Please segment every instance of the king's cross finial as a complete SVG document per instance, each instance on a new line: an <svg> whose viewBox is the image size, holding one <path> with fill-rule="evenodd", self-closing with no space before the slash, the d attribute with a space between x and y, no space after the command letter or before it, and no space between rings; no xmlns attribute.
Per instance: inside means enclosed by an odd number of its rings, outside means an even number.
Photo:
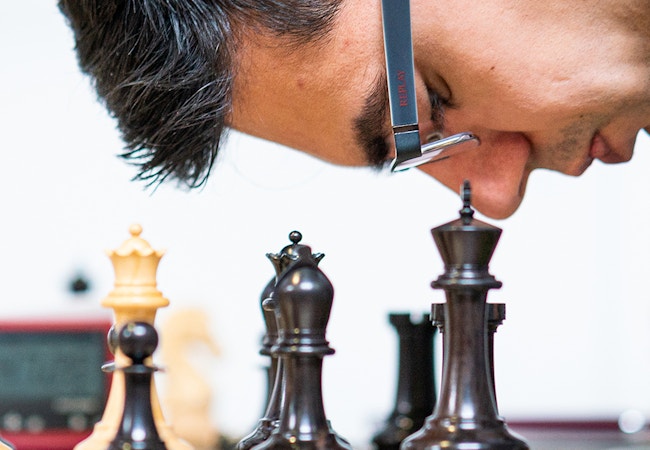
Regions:
<svg viewBox="0 0 650 450"><path fill-rule="evenodd" d="M474 211L471 206L471 186L469 180L464 180L461 190L461 198L463 202L463 208L459 212L464 225L469 225L473 219Z"/></svg>

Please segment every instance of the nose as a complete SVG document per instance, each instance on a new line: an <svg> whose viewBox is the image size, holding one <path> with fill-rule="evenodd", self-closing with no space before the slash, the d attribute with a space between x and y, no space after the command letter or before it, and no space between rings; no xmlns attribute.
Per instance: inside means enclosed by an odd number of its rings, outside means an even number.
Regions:
<svg viewBox="0 0 650 450"><path fill-rule="evenodd" d="M523 199L528 178L532 168L529 162L531 154L531 144L522 133L505 132L475 131L480 140L480 145L474 149L454 156L446 160L421 166L420 169L438 180L456 193L464 180L469 180L472 185L472 194L474 207L488 217L499 219L506 218L514 213Z"/></svg>

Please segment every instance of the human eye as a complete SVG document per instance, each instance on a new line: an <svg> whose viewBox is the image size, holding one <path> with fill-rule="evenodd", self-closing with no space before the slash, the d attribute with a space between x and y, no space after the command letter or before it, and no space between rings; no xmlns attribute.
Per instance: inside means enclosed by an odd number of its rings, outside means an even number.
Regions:
<svg viewBox="0 0 650 450"><path fill-rule="evenodd" d="M430 88L427 88L428 95L431 108L430 118L434 125L433 131L426 136L426 141L430 142L441 139L444 135L445 114L445 110L450 104L449 100L441 95L438 91Z"/></svg>

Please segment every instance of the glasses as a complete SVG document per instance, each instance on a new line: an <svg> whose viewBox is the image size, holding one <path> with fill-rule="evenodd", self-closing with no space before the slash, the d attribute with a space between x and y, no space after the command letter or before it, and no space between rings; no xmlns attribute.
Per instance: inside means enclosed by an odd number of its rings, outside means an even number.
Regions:
<svg viewBox="0 0 650 450"><path fill-rule="evenodd" d="M420 165L445 159L470 149L464 146L455 147L459 144L478 139L473 133L467 132L457 134L421 145L418 121L414 74L414 64L412 44L409 0L382 0L382 17L391 121L395 143L396 155L391 165L391 172L403 171Z"/></svg>

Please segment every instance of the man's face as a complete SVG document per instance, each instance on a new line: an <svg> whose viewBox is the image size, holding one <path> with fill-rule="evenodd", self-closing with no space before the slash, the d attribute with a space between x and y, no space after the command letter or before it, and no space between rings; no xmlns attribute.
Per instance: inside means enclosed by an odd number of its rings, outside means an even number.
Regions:
<svg viewBox="0 0 650 450"><path fill-rule="evenodd" d="M630 160L638 130L650 126L650 3L645 0L524 1L500 0L479 4L466 0L410 0L420 128L423 141L437 132L447 135L469 130L480 138L480 146L470 143L471 150L439 162L419 167L456 192L464 179L472 181L474 206L484 214L497 218L507 217L515 211L523 197L528 176L534 169L545 168L572 175L581 175L595 158L609 164ZM240 78L236 80L232 124L237 129L299 149L336 164L361 165L393 159L394 154L385 86L385 71L379 0L346 0L331 35L326 41L289 53L262 40L247 48L242 59Z"/></svg>

